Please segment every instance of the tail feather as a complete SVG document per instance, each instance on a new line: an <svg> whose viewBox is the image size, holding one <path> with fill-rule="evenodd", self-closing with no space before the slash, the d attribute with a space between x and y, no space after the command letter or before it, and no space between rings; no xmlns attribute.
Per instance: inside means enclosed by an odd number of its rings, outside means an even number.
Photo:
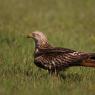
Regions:
<svg viewBox="0 0 95 95"><path fill-rule="evenodd" d="M87 60L83 61L82 66L91 67L95 67L95 53L88 53L89 57Z"/></svg>
<svg viewBox="0 0 95 95"><path fill-rule="evenodd" d="M90 53L88 54L90 58L91 59L95 60L95 53Z"/></svg>
<svg viewBox="0 0 95 95"><path fill-rule="evenodd" d="M81 66L90 67L95 67L95 60L91 59L88 59L84 61L81 63Z"/></svg>

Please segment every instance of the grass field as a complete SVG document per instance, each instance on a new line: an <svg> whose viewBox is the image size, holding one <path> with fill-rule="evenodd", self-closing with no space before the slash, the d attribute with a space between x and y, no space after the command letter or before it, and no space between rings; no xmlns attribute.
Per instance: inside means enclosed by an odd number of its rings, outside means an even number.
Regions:
<svg viewBox="0 0 95 95"><path fill-rule="evenodd" d="M95 0L0 0L0 95L95 95L95 68L75 67L70 68L64 72L61 72L65 77L62 79L57 80L50 77L46 71L42 70L40 70L34 65L33 60L34 43L32 39L27 39L25 35L31 32L36 30L43 31L47 36L49 40L49 42L56 46L62 47L66 47L72 49L74 49L80 51L95 52Z"/></svg>

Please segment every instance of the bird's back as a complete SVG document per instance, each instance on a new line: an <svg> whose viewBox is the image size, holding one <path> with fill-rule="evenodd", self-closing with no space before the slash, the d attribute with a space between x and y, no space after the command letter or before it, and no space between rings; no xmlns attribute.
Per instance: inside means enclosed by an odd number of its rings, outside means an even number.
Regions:
<svg viewBox="0 0 95 95"><path fill-rule="evenodd" d="M56 71L54 70L59 70L59 71L67 67L74 66L82 66L91 67L95 67L95 53L91 53L77 52L73 50L65 48L62 48L54 47L48 43L48 41L46 37L42 32L36 31L37 32L33 32L31 36L31 34L27 37L31 38L32 37L34 39L35 43L34 61L34 62L38 67L49 70Z"/></svg>
<svg viewBox="0 0 95 95"><path fill-rule="evenodd" d="M46 49L39 49L38 53L35 54L35 58L34 61L36 65L44 69L49 69L47 70L52 69L53 70L54 69L58 70L62 70L62 69L70 66L79 65L79 64L83 59L89 57L83 53L74 51L74 50L63 48L48 48Z"/></svg>

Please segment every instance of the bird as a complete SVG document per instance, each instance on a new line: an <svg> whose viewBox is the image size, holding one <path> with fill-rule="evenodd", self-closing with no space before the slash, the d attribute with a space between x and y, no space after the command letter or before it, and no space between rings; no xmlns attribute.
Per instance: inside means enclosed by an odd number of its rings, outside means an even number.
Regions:
<svg viewBox="0 0 95 95"><path fill-rule="evenodd" d="M28 38L32 38L33 39L35 43L34 58L34 64L38 67L48 71L51 74L59 74L60 71L64 71L66 69L70 67L77 66L91 67L95 67L95 53L81 52L66 48L60 47L56 47L52 45L48 42L48 40L46 36L43 32L37 31L35 31L27 35Z"/></svg>

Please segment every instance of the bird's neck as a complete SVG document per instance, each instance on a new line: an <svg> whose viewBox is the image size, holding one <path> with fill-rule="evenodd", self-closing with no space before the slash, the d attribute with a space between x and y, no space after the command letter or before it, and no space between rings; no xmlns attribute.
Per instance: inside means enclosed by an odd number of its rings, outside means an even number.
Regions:
<svg viewBox="0 0 95 95"><path fill-rule="evenodd" d="M45 43L42 42L40 43L35 43L35 56L39 56L41 48L42 49L52 48L52 44L51 46L48 42L43 42Z"/></svg>
<svg viewBox="0 0 95 95"><path fill-rule="evenodd" d="M46 48L48 48L53 47L46 41L40 41L35 43L35 48L41 49Z"/></svg>

